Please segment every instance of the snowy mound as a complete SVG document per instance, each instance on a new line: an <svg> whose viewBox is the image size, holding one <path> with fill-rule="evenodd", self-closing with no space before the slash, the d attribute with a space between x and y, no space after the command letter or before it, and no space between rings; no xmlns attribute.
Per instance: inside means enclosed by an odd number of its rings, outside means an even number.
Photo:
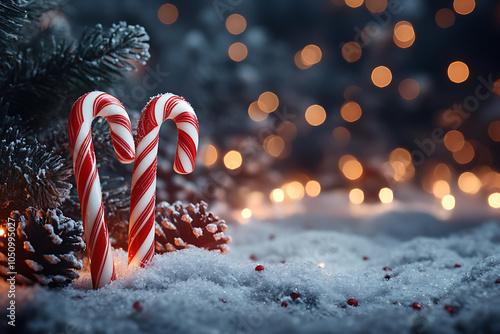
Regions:
<svg viewBox="0 0 500 334"><path fill-rule="evenodd" d="M127 269L126 253L120 250L114 251L119 277L112 284L98 291L91 290L90 274L84 271L74 287L55 290L38 287L18 288L16 302L21 308L17 310L17 330L29 333L308 333L316 332L363 333L370 332L413 333L500 332L500 225L490 224L440 237L420 237L405 242L391 237L371 237L328 231L292 229L286 233L270 228L266 232L274 232L274 237L234 245L229 256L195 249L155 256L153 265L144 269ZM7 285L1 282L1 306L4 311L6 306ZM242 226L233 230L235 239L249 232ZM347 301L352 298L358 302L357 307ZM254 270L260 264L265 270Z"/></svg>

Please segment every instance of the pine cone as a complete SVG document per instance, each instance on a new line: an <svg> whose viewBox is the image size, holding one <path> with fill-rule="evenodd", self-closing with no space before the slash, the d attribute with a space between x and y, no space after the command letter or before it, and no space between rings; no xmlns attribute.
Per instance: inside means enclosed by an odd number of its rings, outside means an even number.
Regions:
<svg viewBox="0 0 500 334"><path fill-rule="evenodd" d="M193 247L203 248L224 254L229 252L230 237L223 233L228 229L225 221L207 211L207 203L203 201L195 205L191 204L184 206L178 201L171 205L167 202L162 202L157 205L156 210L156 253L163 253Z"/></svg>
<svg viewBox="0 0 500 334"><path fill-rule="evenodd" d="M73 254L85 250L85 244L83 238L83 228L82 224L64 216L59 209L40 210L30 207L22 214L17 211L12 212L9 220L14 226L8 226L5 221L1 228L4 233L0 233L0 277L9 278L8 272L16 272L16 284L32 284L37 283L51 287L65 286L80 276L74 269L82 269L82 262ZM12 253L9 249L8 237L15 237L15 268L8 267L8 253Z"/></svg>

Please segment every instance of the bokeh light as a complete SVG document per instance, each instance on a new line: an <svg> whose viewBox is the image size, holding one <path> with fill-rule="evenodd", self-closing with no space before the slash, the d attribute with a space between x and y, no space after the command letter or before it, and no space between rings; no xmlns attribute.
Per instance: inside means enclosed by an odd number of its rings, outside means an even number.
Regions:
<svg viewBox="0 0 500 334"><path fill-rule="evenodd" d="M413 27L411 23L407 21L400 21L395 25L394 30L393 39L396 45L401 48L408 48L414 43L415 39L415 33Z"/></svg>
<svg viewBox="0 0 500 334"><path fill-rule="evenodd" d="M342 171L345 177L350 180L355 180L359 178L362 174L363 172L363 168L360 162L354 159L355 160L349 160L344 163L342 167Z"/></svg>
<svg viewBox="0 0 500 334"><path fill-rule="evenodd" d="M455 197L452 195L447 195L443 197L441 202L442 206L445 210L451 210L455 208Z"/></svg>
<svg viewBox="0 0 500 334"><path fill-rule="evenodd" d="M178 10L176 6L172 4L164 4L159 8L158 13L158 17L160 21L164 24L169 25L173 23L177 20L178 16Z"/></svg>
<svg viewBox="0 0 500 334"><path fill-rule="evenodd" d="M463 62L459 61L454 61L456 62L453 62L449 65L447 73L450 80L455 83L461 83L468 79L469 73L469 69L467 65Z"/></svg>
<svg viewBox="0 0 500 334"><path fill-rule="evenodd" d="M349 42L343 45L342 50L341 49L342 57L348 62L355 62L360 59L362 55L362 51L361 47L358 43L354 42Z"/></svg>
<svg viewBox="0 0 500 334"><path fill-rule="evenodd" d="M294 123L293 123L289 121L283 121L278 125L277 130L277 134L281 137L286 141L290 141L294 139L297 135L297 128Z"/></svg>
<svg viewBox="0 0 500 334"><path fill-rule="evenodd" d="M460 175L460 176L458 180L458 184L460 189L464 192L470 194L474 194L478 192L480 190L481 186L481 182L479 178L474 174L471 172L465 172Z"/></svg>
<svg viewBox="0 0 500 334"><path fill-rule="evenodd" d="M308 181L305 187L305 190L308 196L312 197L316 197L320 194L321 190L321 186L320 183L314 180L309 180L311 181Z"/></svg>
<svg viewBox="0 0 500 334"><path fill-rule="evenodd" d="M456 162L460 164L466 164L470 162L471 162L474 157L475 152L473 146L467 141L466 140L463 146L459 151L453 152L453 156Z"/></svg>
<svg viewBox="0 0 500 334"><path fill-rule="evenodd" d="M399 84L398 90L402 98L409 101L414 99L419 96L420 88L418 82L413 79L409 78L404 80Z"/></svg>
<svg viewBox="0 0 500 334"><path fill-rule="evenodd" d="M345 0L346 5L352 8L356 8L362 5L364 1L365 0Z"/></svg>
<svg viewBox="0 0 500 334"><path fill-rule="evenodd" d="M213 144L209 144L204 146L203 147L200 151L200 157L202 161L202 163L206 166L210 166L216 163L218 157L218 153L216 148Z"/></svg>
<svg viewBox="0 0 500 334"><path fill-rule="evenodd" d="M489 136L492 140L496 142L500 142L500 121L493 121L488 127L488 132Z"/></svg>
<svg viewBox="0 0 500 334"><path fill-rule="evenodd" d="M256 122L260 122L264 120L268 117L268 113L265 112L261 110L259 106L257 101L251 103L248 109L248 113L250 118L254 121Z"/></svg>
<svg viewBox="0 0 500 334"><path fill-rule="evenodd" d="M340 110L342 118L348 122L354 122L361 118L362 112L361 108L358 103L352 101L348 101L342 105Z"/></svg>
<svg viewBox="0 0 500 334"><path fill-rule="evenodd" d="M349 193L349 200L354 204L359 204L363 203L364 199L364 193L361 189L357 188L353 188Z"/></svg>
<svg viewBox="0 0 500 334"><path fill-rule="evenodd" d="M454 10L459 14L464 15L466 15L470 13L474 10L475 6L475 1L473 0L454 0L453 5Z"/></svg>
<svg viewBox="0 0 500 334"><path fill-rule="evenodd" d="M276 94L272 92L268 91L263 93L259 96L258 101L259 108L263 111L267 113L270 113L276 110L279 105L279 100Z"/></svg>
<svg viewBox="0 0 500 334"><path fill-rule="evenodd" d="M435 20L437 25L442 28L448 28L452 26L454 24L455 20L455 16L454 12L450 9L446 8L442 8L436 13Z"/></svg>
<svg viewBox="0 0 500 334"><path fill-rule="evenodd" d="M279 157L283 151L285 147L285 144L282 138L276 135L269 135L264 141L264 148L266 152L274 157Z"/></svg>
<svg viewBox="0 0 500 334"><path fill-rule="evenodd" d="M500 193L496 192L489 195L488 199L488 203L491 207L496 209L500 208Z"/></svg>
<svg viewBox="0 0 500 334"><path fill-rule="evenodd" d="M224 163L224 164L228 169L233 170L239 168L242 164L242 154L237 151L233 150L226 153L226 154L223 159Z"/></svg>
<svg viewBox="0 0 500 334"><path fill-rule="evenodd" d="M393 201L393 192L390 188L384 187L379 192L379 198L382 203L387 204L392 203Z"/></svg>
<svg viewBox="0 0 500 334"><path fill-rule="evenodd" d="M321 60L322 56L322 52L321 50L318 46L310 44L312 45L307 45L302 51L300 55L301 55L302 61L306 66L311 66L318 63Z"/></svg>
<svg viewBox="0 0 500 334"><path fill-rule="evenodd" d="M448 132L447 132L444 137L444 142L445 146L448 150L452 152L456 152L462 149L465 143L465 141L464 137L461 132L460 132L456 130L452 130Z"/></svg>
<svg viewBox="0 0 500 334"><path fill-rule="evenodd" d="M375 13L380 13L386 9L388 4L387 0L365 0L365 3L366 7L370 12Z"/></svg>
<svg viewBox="0 0 500 334"><path fill-rule="evenodd" d="M271 201L275 202L276 203L280 203L284 201L285 194L283 190L278 188L272 191L270 195Z"/></svg>
<svg viewBox="0 0 500 334"><path fill-rule="evenodd" d="M286 193L291 199L298 200L302 199L304 196L304 188L302 184L301 183L297 181L293 181L285 186L285 191Z"/></svg>
<svg viewBox="0 0 500 334"><path fill-rule="evenodd" d="M241 212L241 214L242 218L247 219L251 218L252 214L252 213L251 209L247 208L244 208Z"/></svg>
<svg viewBox="0 0 500 334"><path fill-rule="evenodd" d="M433 190L432 190L435 197L440 198L442 198L447 195L450 194L450 188L449 183L443 180L439 180L434 183Z"/></svg>
<svg viewBox="0 0 500 334"><path fill-rule="evenodd" d="M387 86L391 83L392 79L392 74L389 68L388 68L384 66L378 66L372 71L371 78L374 85L380 88L386 87Z"/></svg>
<svg viewBox="0 0 500 334"><path fill-rule="evenodd" d="M311 67L311 65L307 65L303 62L301 54L302 54L302 49L295 54L294 60L295 64L298 68L299 68L303 70L307 69Z"/></svg>
<svg viewBox="0 0 500 334"><path fill-rule="evenodd" d="M309 107L308 107L305 113L305 116L306 120L310 125L314 126L318 126L322 124L326 119L326 112L324 108L321 106L316 104Z"/></svg>
<svg viewBox="0 0 500 334"><path fill-rule="evenodd" d="M238 14L231 14L226 20L226 27L229 32L234 35L237 35L243 33L246 28L246 24L247 26L246 20L242 15Z"/></svg>
<svg viewBox="0 0 500 334"><path fill-rule="evenodd" d="M349 142L351 138L351 135L348 129L344 127L337 127L333 130L332 135L336 144L341 147L346 146Z"/></svg>
<svg viewBox="0 0 500 334"><path fill-rule="evenodd" d="M228 52L230 59L236 62L239 62L243 60L247 57L248 53L248 51L246 45L242 43L238 42L234 43L229 47Z"/></svg>

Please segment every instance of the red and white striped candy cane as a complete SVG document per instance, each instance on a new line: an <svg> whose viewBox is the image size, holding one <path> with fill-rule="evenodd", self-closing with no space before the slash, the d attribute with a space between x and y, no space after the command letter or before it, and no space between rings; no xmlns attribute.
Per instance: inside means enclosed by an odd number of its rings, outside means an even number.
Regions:
<svg viewBox="0 0 500 334"><path fill-rule="evenodd" d="M190 104L181 97L171 94L163 94L152 99L143 110L139 121L136 139L136 159L134 163L132 180L129 231L128 263L137 266L144 266L153 258L155 246L154 242L155 230L154 222L155 216L155 203L157 160L159 133L160 126L165 120L170 119L176 123L178 130L177 149L174 164L174 169L177 173L184 174L193 172L198 144L198 124L196 115Z"/></svg>
<svg viewBox="0 0 500 334"><path fill-rule="evenodd" d="M135 156L135 149L130 120L122 104L113 96L103 92L95 91L80 97L74 104L69 116L68 133L70 148L73 159L74 170L84 226L84 232L89 255L93 288L98 289L116 278L107 228L104 217L104 211L100 185L91 134L91 125L94 118L98 116L106 118L109 123L114 149L121 163L133 163Z"/></svg>

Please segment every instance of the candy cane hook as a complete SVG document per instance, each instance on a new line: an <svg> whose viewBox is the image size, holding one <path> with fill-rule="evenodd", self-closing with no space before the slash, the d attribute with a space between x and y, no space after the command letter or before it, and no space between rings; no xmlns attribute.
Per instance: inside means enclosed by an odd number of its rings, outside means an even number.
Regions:
<svg viewBox="0 0 500 334"><path fill-rule="evenodd" d="M75 103L70 113L68 125L68 133L70 148L73 159L74 170L84 226L84 232L89 255L93 288L98 289L116 278L108 233L104 217L104 210L99 179L91 134L91 125L94 118L98 116L106 118L109 123L114 149L121 163L133 163L135 156L135 151L130 120L122 104L113 96L103 92L95 91L80 97Z"/></svg>
<svg viewBox="0 0 500 334"><path fill-rule="evenodd" d="M196 157L199 135L197 118L193 109L187 101L180 97L172 94L163 94L152 99L143 110L139 121L136 139L136 160L134 161L131 192L128 256L128 263L137 266L144 266L151 260L154 254L154 243L155 229L154 225L157 160L159 133L160 126L165 120L170 119L176 123L178 130L177 149L174 164L174 169L177 173L186 174L193 171Z"/></svg>

